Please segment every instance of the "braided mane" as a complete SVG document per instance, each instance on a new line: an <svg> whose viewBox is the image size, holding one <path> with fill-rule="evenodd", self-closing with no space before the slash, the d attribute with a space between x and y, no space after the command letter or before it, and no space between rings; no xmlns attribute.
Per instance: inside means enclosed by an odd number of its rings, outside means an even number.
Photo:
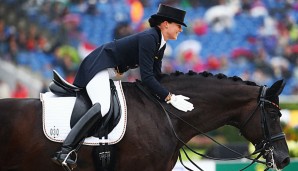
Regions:
<svg viewBox="0 0 298 171"><path fill-rule="evenodd" d="M257 86L258 85L254 82L250 81L245 81L240 78L241 77L235 76L229 77L222 73L215 74L215 75L210 72L206 71L205 71L198 73L191 70L187 73L185 73L178 71L175 72L170 74L170 76L188 75L191 76L196 75L200 75L204 77L216 77L218 79L230 79L234 81L241 81L247 85Z"/></svg>

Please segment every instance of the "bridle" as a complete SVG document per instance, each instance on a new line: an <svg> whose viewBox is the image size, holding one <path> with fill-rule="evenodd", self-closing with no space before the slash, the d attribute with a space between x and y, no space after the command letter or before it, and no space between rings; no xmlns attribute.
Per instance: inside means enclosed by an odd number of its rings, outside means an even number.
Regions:
<svg viewBox="0 0 298 171"><path fill-rule="evenodd" d="M248 159L252 161L249 165L240 170L242 171L246 169L256 162L258 163L265 164L267 167L265 171L271 168L276 168L274 159L273 154L274 149L273 144L274 141L280 140L285 138L285 134L283 132L273 135L270 133L268 124L267 123L268 115L265 109L265 103L268 103L276 107L280 110L280 107L275 103L265 99L267 88L266 86L262 86L261 89L260 100L259 98L258 104L252 113L240 128L240 133L248 125L250 120L252 119L256 112L259 107L261 111L261 122L262 126L263 140L259 143L255 145L256 149L253 153L248 155L244 155L222 144L221 144L211 137L198 129L194 126L189 123L179 116L171 112L164 107L162 103L158 101L155 97L144 88L140 82L136 82L137 87L154 102L158 104L162 109L166 115L169 122L171 128L176 138L188 149L192 152L205 158L216 160L235 160L244 158ZM211 139L215 143L221 146L240 156L238 157L226 159L218 158L211 157L197 152L187 145L187 143L180 139L175 130L169 114L170 114L183 122L187 125L191 127L199 133L197 134L201 134ZM204 171L192 161L187 154L183 146L182 150L189 161L197 168L202 171ZM268 154L270 158L270 162L265 162L258 160L262 156L267 156ZM192 171L193 170L184 165L182 161L180 151L179 152L179 159L181 163L187 170ZM258 154L256 158L251 158L251 156L255 155Z"/></svg>
<svg viewBox="0 0 298 171"><path fill-rule="evenodd" d="M258 108L260 107L261 113L261 124L262 128L263 140L257 144L255 144L255 148L256 150L250 155L253 155L259 153L259 155L254 159L259 159L262 155L265 156L269 155L270 159L270 161L265 163L267 167L266 170L270 168L272 168L276 167L273 156L274 147L273 146L273 142L278 140L285 139L285 134L282 132L279 133L274 135L271 135L268 124L267 119L268 121L268 114L266 110L265 109L265 103L269 103L275 107L279 110L281 109L278 104L275 103L266 99L265 98L266 92L268 88L266 86L262 86L264 87L261 87L261 92L259 101L257 106L254 111L248 118L240 128L240 134L243 130L248 124L255 114ZM254 163L253 161L248 167ZM279 114L279 117L281 117L281 114Z"/></svg>

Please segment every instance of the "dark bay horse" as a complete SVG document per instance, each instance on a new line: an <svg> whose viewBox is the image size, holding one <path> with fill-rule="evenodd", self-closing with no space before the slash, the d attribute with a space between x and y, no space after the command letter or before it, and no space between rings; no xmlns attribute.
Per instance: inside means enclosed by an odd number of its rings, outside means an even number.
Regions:
<svg viewBox="0 0 298 171"><path fill-rule="evenodd" d="M256 85L252 82L244 81L237 77L227 77L222 74L213 75L205 72L199 74L191 72L187 74L178 73L164 76L161 80L162 84L175 94L182 94L189 97L195 108L192 112L183 113L162 102L167 110L179 117L170 114L171 125L164 111L138 88L135 83L123 83L123 88L128 108L128 123L125 136L116 146L118 154L115 166L117 171L171 171L177 161L179 150L184 144L176 139L175 133L182 141L186 142L199 133L185 122L192 125L202 132L207 132L218 128L224 125L231 125L237 127L246 139L256 145L257 150L268 151L262 155L269 161L274 161L277 168L281 169L288 165L290 161L288 148L280 124L279 95L282 91L284 86L283 80L278 81L268 88ZM0 99L0 171L54 171L63 170L63 168L53 163L50 158L59 148L62 144L49 141L44 135L42 128L42 105L39 99ZM78 155L78 167L74 170L89 171L95 170L91 155L93 147L83 146L80 150Z"/></svg>

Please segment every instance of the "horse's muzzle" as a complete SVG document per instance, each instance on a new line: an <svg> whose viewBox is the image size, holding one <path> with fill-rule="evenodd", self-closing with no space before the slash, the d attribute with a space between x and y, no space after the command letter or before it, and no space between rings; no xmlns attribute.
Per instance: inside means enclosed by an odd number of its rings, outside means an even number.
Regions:
<svg viewBox="0 0 298 171"><path fill-rule="evenodd" d="M287 166L290 162L290 157L288 156L289 157L284 157L282 160L278 161L276 161L276 165L278 169L282 169Z"/></svg>
<svg viewBox="0 0 298 171"><path fill-rule="evenodd" d="M269 154L265 156L267 165L267 167L272 168L282 169L287 166L290 162L290 158L289 155L285 154L279 154L275 152L273 152L273 157Z"/></svg>

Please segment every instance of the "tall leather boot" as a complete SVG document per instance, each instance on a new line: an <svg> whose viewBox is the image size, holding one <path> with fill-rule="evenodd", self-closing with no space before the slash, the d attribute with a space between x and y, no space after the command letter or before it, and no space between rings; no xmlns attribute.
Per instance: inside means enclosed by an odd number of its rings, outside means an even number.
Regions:
<svg viewBox="0 0 298 171"><path fill-rule="evenodd" d="M53 162L64 167L68 167L72 168L72 169L76 167L76 159L71 159L71 154L76 148L79 144L88 134L93 129L95 125L95 123L98 123L102 117L101 112L101 107L99 103L95 103L77 123L73 127L64 141L60 151L56 152L55 156L52 159Z"/></svg>

